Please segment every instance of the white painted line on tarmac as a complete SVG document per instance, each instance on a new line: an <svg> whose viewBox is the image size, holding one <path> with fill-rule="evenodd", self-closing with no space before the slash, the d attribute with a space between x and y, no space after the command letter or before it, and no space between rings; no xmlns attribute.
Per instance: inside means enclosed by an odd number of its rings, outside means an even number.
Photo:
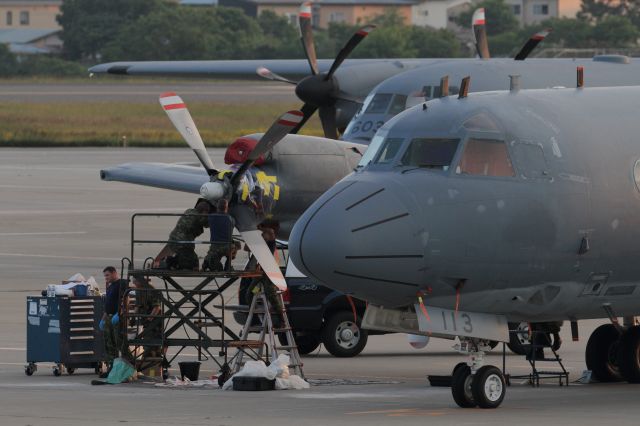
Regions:
<svg viewBox="0 0 640 426"><path fill-rule="evenodd" d="M87 231L62 231L58 232L28 232L4 233L0 233L0 236L38 236L61 235L74 235L87 234Z"/></svg>
<svg viewBox="0 0 640 426"><path fill-rule="evenodd" d="M23 216L27 215L31 216L46 215L58 215L81 214L101 214L124 213L135 213L140 211L140 209L132 208L126 209L75 209L53 210L4 210L0 211L0 215L19 215ZM168 207L164 208L159 208L145 209L145 213L171 213L182 212L184 209L172 207Z"/></svg>
<svg viewBox="0 0 640 426"><path fill-rule="evenodd" d="M49 255L35 254L13 253L6 253L0 252L0 256L19 257L44 258L64 259L71 260L89 260L108 261L112 261L117 260L122 258L106 257L91 257L69 256Z"/></svg>
<svg viewBox="0 0 640 426"><path fill-rule="evenodd" d="M0 351L26 351L26 348L22 347L23 348L7 347L0 347Z"/></svg>

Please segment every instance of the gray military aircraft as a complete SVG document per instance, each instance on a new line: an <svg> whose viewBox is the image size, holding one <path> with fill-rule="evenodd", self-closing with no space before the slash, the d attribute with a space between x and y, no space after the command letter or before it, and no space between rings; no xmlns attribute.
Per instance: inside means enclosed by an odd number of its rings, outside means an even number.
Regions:
<svg viewBox="0 0 640 426"><path fill-rule="evenodd" d="M505 395L505 380L499 368L482 364L488 340L508 341L508 321L550 322L572 320L577 338L577 320L593 318L610 318L612 322L601 326L592 333L586 348L586 364L598 380L640 382L640 326L619 324L616 318L640 315L639 264L636 259L640 225L636 209L640 208L640 146L636 140L640 127L634 113L640 108L640 87L619 88L551 89L477 93L433 100L399 114L379 130L356 172L345 178L316 201L297 222L289 238L290 255L300 271L330 287L370 302L362 327L460 338L458 349L471 355L468 363L454 369L451 389L456 403L462 407L499 407Z"/></svg>
<svg viewBox="0 0 640 426"><path fill-rule="evenodd" d="M298 18L302 44L307 60L245 60L223 61L148 61L118 62L96 65L88 70L93 74L206 77L245 79L263 78L296 85L296 95L304 104L301 109L305 119L291 132L295 134L318 109L325 136L329 138L338 139L338 130L343 130L357 111L365 98L376 85L390 77L420 66L438 63L444 61L465 63L470 59L373 59L347 60L349 55L374 27L365 25L357 31L344 46L333 61L317 59L311 23L311 3L307 2L301 5ZM484 10L480 8L473 18L474 33L478 41L476 45L483 58L488 58L484 20ZM526 56L530 51L523 50L520 54Z"/></svg>

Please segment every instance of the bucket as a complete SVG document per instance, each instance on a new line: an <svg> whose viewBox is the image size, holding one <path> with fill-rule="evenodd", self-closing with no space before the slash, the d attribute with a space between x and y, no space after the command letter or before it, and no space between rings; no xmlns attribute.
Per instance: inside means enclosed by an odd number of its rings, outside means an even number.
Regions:
<svg viewBox="0 0 640 426"><path fill-rule="evenodd" d="M179 369L183 381L187 377L190 381L197 381L199 376L200 362L179 362Z"/></svg>
<svg viewBox="0 0 640 426"><path fill-rule="evenodd" d="M82 284L81 284L74 286L74 295L76 296L80 296L82 297L87 296L87 286Z"/></svg>

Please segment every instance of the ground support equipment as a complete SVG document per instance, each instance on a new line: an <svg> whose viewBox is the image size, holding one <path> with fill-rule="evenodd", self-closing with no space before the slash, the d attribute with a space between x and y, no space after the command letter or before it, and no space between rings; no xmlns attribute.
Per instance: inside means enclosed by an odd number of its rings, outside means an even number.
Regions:
<svg viewBox="0 0 640 426"><path fill-rule="evenodd" d="M522 333L530 333L530 344L528 353L526 354L526 358L531 367L531 373L524 375L515 375L505 374L508 384L511 379L527 379L529 384L535 387L539 387L541 379L557 379L560 386L569 385L569 373L564 366L562 360L557 352L551 344L548 333L541 331L529 328L529 330L523 331L515 331ZM537 363L556 363L560 368L555 370L547 369L539 369ZM553 356L551 357L538 357L539 354L543 354L543 349L549 349ZM506 366L506 345L503 345L503 372L505 372Z"/></svg>
<svg viewBox="0 0 640 426"><path fill-rule="evenodd" d="M255 293L248 310L247 318L238 341L229 342L228 347L235 347L237 350L231 361L230 365L232 374L238 372L246 362L245 357L254 360L263 360L268 365L270 360L274 360L282 353L287 353L290 357L289 367L292 373L304 378L303 366L288 318L282 297L282 293L278 291L277 296L280 300L281 312L275 312L270 305L262 284L257 284ZM248 339L251 333L257 333L259 338L252 340ZM278 317L278 322L274 325L273 313Z"/></svg>
<svg viewBox="0 0 640 426"><path fill-rule="evenodd" d="M90 296L82 297L42 297L28 296L27 301L27 363L24 373L30 376L37 370L37 362L49 362L54 363L53 372L54 376L60 376L65 369L68 374L73 374L77 368L92 368L98 375L102 371L104 352L103 336L98 326L103 314L103 305L102 298Z"/></svg>

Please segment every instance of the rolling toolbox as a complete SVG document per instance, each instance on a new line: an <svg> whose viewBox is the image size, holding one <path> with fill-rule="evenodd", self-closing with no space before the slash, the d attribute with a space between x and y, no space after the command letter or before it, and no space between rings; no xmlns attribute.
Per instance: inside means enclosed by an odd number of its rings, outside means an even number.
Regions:
<svg viewBox="0 0 640 426"><path fill-rule="evenodd" d="M53 372L54 376L60 376L65 368L70 375L78 368L93 368L96 373L100 373L103 365L104 353L103 335L98 326L103 314L103 299L98 296L83 297L27 297L27 363L24 373L30 376L37 370L37 362L49 362L54 363Z"/></svg>

